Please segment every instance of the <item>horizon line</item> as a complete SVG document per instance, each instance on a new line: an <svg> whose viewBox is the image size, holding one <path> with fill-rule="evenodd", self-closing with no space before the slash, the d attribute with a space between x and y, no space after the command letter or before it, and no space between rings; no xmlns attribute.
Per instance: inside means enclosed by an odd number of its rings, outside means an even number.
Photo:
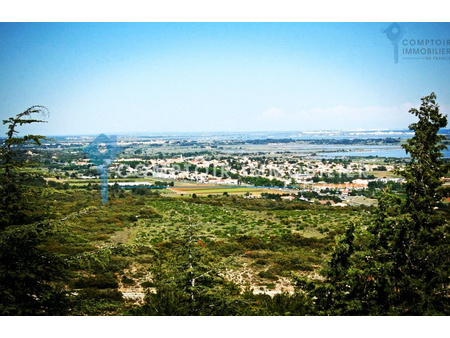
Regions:
<svg viewBox="0 0 450 338"><path fill-rule="evenodd" d="M393 132L397 131L399 132L412 131L407 128L395 128L393 129L381 128L379 129L336 129L298 130L278 131L274 130L258 131L185 131L170 131L150 132L152 131L144 132L108 132L86 133L57 134L48 134L48 137L79 136L97 136L101 134L110 135L117 135L130 136L138 134L142 136L144 134L150 136L175 136L178 134L186 135L195 134L239 134L248 133L252 134L277 133L332 133L355 132ZM442 128L439 130L450 130L450 128Z"/></svg>
<svg viewBox="0 0 450 338"><path fill-rule="evenodd" d="M145 132L109 132L83 133L51 134L47 134L46 137L59 137L82 136L95 137L102 134L107 135L133 136L133 135L157 137L160 136L175 136L182 135L205 134L245 134L243 133L256 134L281 133L299 133L303 134L320 133L335 133L358 132L410 132L414 132L408 128L395 128L391 129L385 128L380 128L378 129L327 129L305 130L298 130L278 131L274 130L260 131L167 131L153 132L149 131ZM450 131L450 128L441 128L440 131ZM6 136L0 136L0 139L6 139ZM27 135L31 133L23 133Z"/></svg>

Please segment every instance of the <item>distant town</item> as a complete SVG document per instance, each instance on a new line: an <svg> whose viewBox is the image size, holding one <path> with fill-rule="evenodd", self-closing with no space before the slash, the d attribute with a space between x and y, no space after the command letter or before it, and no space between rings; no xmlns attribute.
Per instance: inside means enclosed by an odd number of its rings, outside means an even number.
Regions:
<svg viewBox="0 0 450 338"><path fill-rule="evenodd" d="M108 187L135 189L147 188L160 189L159 193L177 196L189 196L240 195L246 198L265 198L289 200L299 199L305 201L343 207L349 205L372 205L375 201L374 197L384 188L388 187L395 191L402 192L404 182L401 173L408 158L401 145L410 134L406 131L360 131L356 132L316 132L267 134L261 133L230 133L166 136L121 136L117 140L118 155L109 162L107 169ZM57 186L63 184L81 187L85 186L94 187L100 183L101 173L86 152L86 147L94 141L93 137L74 136L55 138L39 149L27 148L27 155L44 165L48 173L48 180Z"/></svg>

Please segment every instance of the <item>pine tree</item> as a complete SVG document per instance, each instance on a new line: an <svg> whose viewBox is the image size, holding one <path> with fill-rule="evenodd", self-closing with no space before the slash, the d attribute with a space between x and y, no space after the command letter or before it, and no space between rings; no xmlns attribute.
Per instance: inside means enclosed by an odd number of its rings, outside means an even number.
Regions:
<svg viewBox="0 0 450 338"><path fill-rule="evenodd" d="M155 315L181 315L186 316L209 315L235 315L239 307L237 296L240 290L236 285L227 281L219 274L219 270L225 267L228 262L219 262L208 247L196 234L195 225L188 221L183 237L171 244L174 246L170 252L160 251L155 253L155 264L151 270L156 292L148 292L145 299L145 304L136 314Z"/></svg>
<svg viewBox="0 0 450 338"><path fill-rule="evenodd" d="M441 179L448 171L448 167L443 160L441 151L447 147L440 143L446 137L437 133L447 125L447 118L440 113L435 94L423 97L420 109L411 108L410 113L418 117L418 121L410 125L409 129L414 131L414 136L402 146L410 154L411 160L402 173L406 180L406 199L400 199L387 191L380 197L374 224L368 228L372 236L364 272L367 308L373 313L396 315L448 314L449 243L446 234L448 227L444 215L437 207L442 198Z"/></svg>
<svg viewBox="0 0 450 338"><path fill-rule="evenodd" d="M32 144L41 145L41 141L46 138L41 135L26 135L22 137L17 137L18 132L17 128L23 125L35 123L46 123L45 117L48 116L48 109L42 106L32 106L15 117L11 117L7 120L3 120L3 124L8 125L7 138L2 142L0 150L0 164L1 168L0 175L0 203L1 207L0 212L0 230L9 225L23 223L32 221L27 214L26 209L31 209L30 205L27 206L27 199L22 197L30 190L27 183L40 177L39 175L22 171L20 169L27 165L30 165L29 160L24 154L23 145ZM40 119L32 118L35 116L41 116Z"/></svg>
<svg viewBox="0 0 450 338"><path fill-rule="evenodd" d="M315 283L296 278L298 286L306 292L313 301L314 312L320 314L375 315L449 315L449 269L450 245L447 234L449 227L445 217L446 211L438 208L443 195L441 178L448 173L449 166L443 161L441 151L446 148L441 142L446 138L438 134L440 129L447 125L447 118L440 113L435 93L423 98L420 109L411 109L410 113L418 117L418 122L411 124L409 129L414 131L414 136L403 146L412 158L401 173L406 179L406 198L402 198L386 190L379 197L372 224L368 226L367 232L362 228L364 240L368 242L366 250L353 253L353 226L346 230L346 234L337 245L328 267L324 272L325 282Z"/></svg>
<svg viewBox="0 0 450 338"><path fill-rule="evenodd" d="M22 137L17 137L17 127L25 124L46 122L44 120L32 118L33 114L44 115L48 114L46 107L34 106L21 113L2 122L8 125L7 137L2 144L0 159L0 191L1 195L0 224L0 315L54 315L66 313L68 304L66 295L63 288L62 279L64 275L63 262L58 256L42 248L42 244L51 235L53 230L49 221L42 218L33 216L33 197L36 192L31 184L35 183L37 179L44 180L39 175L25 173L21 168L30 163L24 154L22 146L26 144L33 144L40 145L45 136L37 135L26 135Z"/></svg>

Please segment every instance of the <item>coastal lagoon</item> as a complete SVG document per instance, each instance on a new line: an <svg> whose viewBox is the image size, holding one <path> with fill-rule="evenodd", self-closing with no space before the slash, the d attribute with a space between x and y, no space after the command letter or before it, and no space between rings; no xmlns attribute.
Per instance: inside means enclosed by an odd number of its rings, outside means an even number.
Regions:
<svg viewBox="0 0 450 338"><path fill-rule="evenodd" d="M374 149L375 147L370 148L372 149L357 150L353 151L331 152L324 152L316 155L320 156L333 158L340 157L370 157L368 156L376 157L399 158L410 158L409 154L407 154L403 148L395 147L386 148L388 147L382 147L382 149ZM450 158L450 150L443 150L444 158Z"/></svg>

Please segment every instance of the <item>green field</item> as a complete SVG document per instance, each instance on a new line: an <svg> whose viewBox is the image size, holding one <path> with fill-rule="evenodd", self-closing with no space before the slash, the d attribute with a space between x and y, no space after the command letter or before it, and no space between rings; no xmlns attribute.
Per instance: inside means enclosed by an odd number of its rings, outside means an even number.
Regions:
<svg viewBox="0 0 450 338"><path fill-rule="evenodd" d="M332 250L338 237L350 222L365 223L371 216L362 208L332 208L301 203L259 199L248 199L238 195L194 198L188 196L172 198L145 189L145 195L139 195L128 190L110 191L108 204L102 205L99 192L82 189L56 190L47 189L46 199L40 199L39 203L49 211L52 219L58 220L73 212L78 214L66 220L62 229L45 244L48 249L68 257L85 257L84 263L74 266L70 288L84 294L79 281L88 276L96 279L109 278L118 282L116 289L126 295L130 293L144 295L147 286L152 284L152 270L156 261L155 252L170 252L178 247L190 224L194 224L196 236L204 243L204 250L217 265L228 262L221 272L229 282L234 282L242 290L249 286L254 292L293 292L292 272L317 279ZM107 308L114 313L119 313L133 307L136 301L125 297L124 301L106 301L93 306L95 300L86 295L82 300L86 305L80 312L100 315ZM225 188L210 189L217 193L233 190ZM207 189L195 189L195 193L209 193ZM241 193L252 190L247 188L236 188Z"/></svg>
<svg viewBox="0 0 450 338"><path fill-rule="evenodd" d="M260 195L262 192L279 193L281 192L274 189L265 189L248 187L226 186L197 186L191 187L187 186L179 187L175 187L170 189L179 193L186 194L207 195L222 194L226 192L229 194L238 195L242 195L248 193L252 195Z"/></svg>
<svg viewBox="0 0 450 338"><path fill-rule="evenodd" d="M377 178L399 178L402 176L396 175L391 171L377 171L375 170L369 173L372 174Z"/></svg>

